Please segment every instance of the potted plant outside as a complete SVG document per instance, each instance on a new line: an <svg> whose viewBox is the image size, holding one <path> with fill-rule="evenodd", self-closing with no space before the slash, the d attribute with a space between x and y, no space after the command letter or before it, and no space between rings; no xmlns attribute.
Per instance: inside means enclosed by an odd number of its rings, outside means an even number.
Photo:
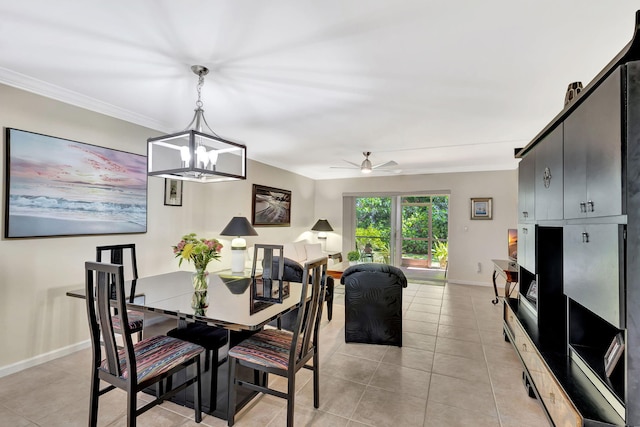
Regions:
<svg viewBox="0 0 640 427"><path fill-rule="evenodd" d="M360 258L360 253L357 251L351 251L347 253L347 258L349 262L349 265L356 265Z"/></svg>
<svg viewBox="0 0 640 427"><path fill-rule="evenodd" d="M440 268L445 269L447 265L448 259L448 243L443 241L439 241L435 243L433 254L439 260Z"/></svg>

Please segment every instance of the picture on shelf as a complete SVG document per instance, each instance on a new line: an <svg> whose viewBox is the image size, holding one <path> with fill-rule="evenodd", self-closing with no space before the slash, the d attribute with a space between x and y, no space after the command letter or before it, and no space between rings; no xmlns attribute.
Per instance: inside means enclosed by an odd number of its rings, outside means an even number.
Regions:
<svg viewBox="0 0 640 427"><path fill-rule="evenodd" d="M526 294L526 298L535 303L537 302L537 283L534 279L530 284Z"/></svg>
<svg viewBox="0 0 640 427"><path fill-rule="evenodd" d="M606 376L610 377L614 370L621 356L624 351L625 345L623 335L620 331L614 338L611 343L604 357L604 364Z"/></svg>

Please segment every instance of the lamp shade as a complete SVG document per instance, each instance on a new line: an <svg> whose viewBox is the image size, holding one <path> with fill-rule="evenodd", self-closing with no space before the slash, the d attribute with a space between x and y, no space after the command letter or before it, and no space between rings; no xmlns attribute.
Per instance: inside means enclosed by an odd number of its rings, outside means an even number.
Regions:
<svg viewBox="0 0 640 427"><path fill-rule="evenodd" d="M319 219L312 228L311 230L314 231L318 231L322 232L333 231L333 229L326 219Z"/></svg>
<svg viewBox="0 0 640 427"><path fill-rule="evenodd" d="M222 231L220 234L226 236L257 236L258 234L246 217L233 217L232 219Z"/></svg>

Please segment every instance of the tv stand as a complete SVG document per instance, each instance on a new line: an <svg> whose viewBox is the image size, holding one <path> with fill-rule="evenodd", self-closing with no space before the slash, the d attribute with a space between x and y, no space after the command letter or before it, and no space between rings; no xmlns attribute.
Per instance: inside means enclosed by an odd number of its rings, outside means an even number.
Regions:
<svg viewBox="0 0 640 427"><path fill-rule="evenodd" d="M509 298L518 281L518 265L514 262L506 260L492 260L494 266L494 270L492 275L492 279L495 295L495 299L491 302L496 305L499 301L499 295L496 280L498 276L505 278L505 298Z"/></svg>

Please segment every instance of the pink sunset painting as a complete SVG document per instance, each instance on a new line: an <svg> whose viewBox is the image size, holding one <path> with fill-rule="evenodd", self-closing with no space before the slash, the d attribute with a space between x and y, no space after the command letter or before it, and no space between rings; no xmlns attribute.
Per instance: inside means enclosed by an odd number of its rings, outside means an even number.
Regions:
<svg viewBox="0 0 640 427"><path fill-rule="evenodd" d="M15 129L7 129L7 174L8 178L5 237L35 237L69 235L136 233L146 232L147 216L147 167L146 156L139 155L92 145Z"/></svg>

